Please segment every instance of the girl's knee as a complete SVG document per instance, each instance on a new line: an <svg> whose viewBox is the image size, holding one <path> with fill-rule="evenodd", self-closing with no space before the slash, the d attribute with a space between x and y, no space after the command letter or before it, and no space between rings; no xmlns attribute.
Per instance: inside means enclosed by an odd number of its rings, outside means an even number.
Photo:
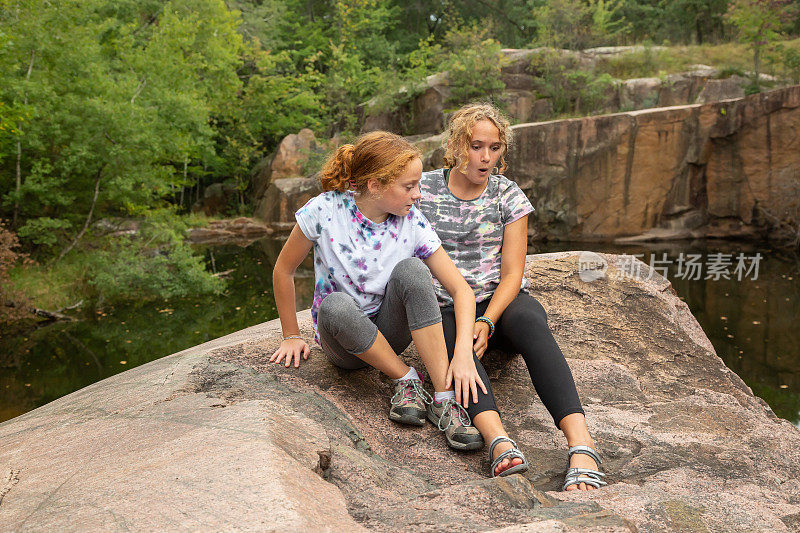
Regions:
<svg viewBox="0 0 800 533"><path fill-rule="evenodd" d="M336 329L350 318L360 314L359 307L351 296L341 292L333 292L323 298L318 309L317 321L318 327L323 328L327 331L332 331Z"/></svg>
<svg viewBox="0 0 800 533"><path fill-rule="evenodd" d="M399 261L395 266L392 273L392 277L400 278L401 279L412 278L420 274L429 272L427 267L421 259L417 257L411 257Z"/></svg>
<svg viewBox="0 0 800 533"><path fill-rule="evenodd" d="M526 297L522 298L508 306L502 317L505 323L513 327L522 327L526 328L537 327L548 327L547 314L540 302L534 298L526 295Z"/></svg>
<svg viewBox="0 0 800 533"><path fill-rule="evenodd" d="M390 280L400 284L405 288L420 288L426 290L429 288L433 290L430 271L421 259L415 257L411 257L398 262L394 268L391 275Z"/></svg>

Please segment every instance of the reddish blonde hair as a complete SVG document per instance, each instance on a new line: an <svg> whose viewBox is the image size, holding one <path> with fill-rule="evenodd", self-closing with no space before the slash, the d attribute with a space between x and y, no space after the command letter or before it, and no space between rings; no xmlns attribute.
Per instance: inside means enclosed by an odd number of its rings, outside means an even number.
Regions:
<svg viewBox="0 0 800 533"><path fill-rule="evenodd" d="M323 191L344 191L348 189L363 192L367 189L368 180L375 179L384 188L390 186L413 159L422 157L420 150L398 135L383 131L374 131L361 136L352 144L343 144L328 159L322 169L320 176Z"/></svg>
<svg viewBox="0 0 800 533"><path fill-rule="evenodd" d="M505 159L509 145L512 140L512 133L509 120L495 107L489 103L474 103L463 106L450 117L444 141L445 154L444 159L445 164L451 168L458 166L458 170L465 174L468 159L467 154L472 138L473 125L482 120L487 120L497 127L502 148L502 152L497 164L497 173L502 173L508 168Z"/></svg>

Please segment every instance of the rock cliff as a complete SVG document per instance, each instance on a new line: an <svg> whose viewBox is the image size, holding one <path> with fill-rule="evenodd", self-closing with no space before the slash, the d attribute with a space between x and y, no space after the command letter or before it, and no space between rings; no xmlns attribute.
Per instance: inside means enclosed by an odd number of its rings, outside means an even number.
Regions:
<svg viewBox="0 0 800 533"><path fill-rule="evenodd" d="M539 237L579 240L606 239L637 235L656 229L652 238L687 237L758 237L781 220L800 221L800 150L797 132L800 128L800 85L726 101L514 126L517 139L508 173L531 198L539 212L529 220Z"/></svg>
<svg viewBox="0 0 800 533"><path fill-rule="evenodd" d="M434 427L410 428L393 425L386 417L391 384L372 370L349 372L333 368L317 348L297 371L266 362L280 341L278 321L262 324L119 374L0 425L0 515L6 528L17 530L136 529L281 530L348 531L352 530L581 531L788 531L800 528L800 430L775 416L719 358L685 304L673 292L668 282L638 262L633 270L618 256L605 256L607 276L589 282L578 252L529 256L526 272L534 293L548 311L550 325L572 368L611 485L590 493L558 493L566 462L565 442L532 390L527 372L518 357L497 353L486 354L487 365L508 430L517 439L533 467L524 475L490 480L484 453L453 453ZM310 313L300 312L302 334L311 336ZM414 362L418 358L411 348L403 355Z"/></svg>
<svg viewBox="0 0 800 533"><path fill-rule="evenodd" d="M610 240L626 238L645 240L709 237L732 238L761 238L767 236L794 240L800 233L800 111L800 85L736 99L545 122L513 125L516 140L510 154L507 175L521 186L538 210L529 219L532 240ZM256 214L279 232L293 226L293 212L321 190L314 176L276 180L258 203ZM442 163L441 135L411 138L425 154L425 168L434 168Z"/></svg>

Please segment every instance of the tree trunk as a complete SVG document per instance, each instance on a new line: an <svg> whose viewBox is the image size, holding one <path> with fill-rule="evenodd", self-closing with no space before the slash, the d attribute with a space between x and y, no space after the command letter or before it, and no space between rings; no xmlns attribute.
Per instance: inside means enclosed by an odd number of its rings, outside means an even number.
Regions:
<svg viewBox="0 0 800 533"><path fill-rule="evenodd" d="M97 170L94 194L91 206L85 223L82 229L70 245L66 249L62 251L58 258L59 261L75 246L85 233L89 226L99 193L99 186L102 172L104 165Z"/></svg>
<svg viewBox="0 0 800 533"><path fill-rule="evenodd" d="M761 45L756 45L754 49L754 81L756 89L760 92L760 51Z"/></svg>
<svg viewBox="0 0 800 533"><path fill-rule="evenodd" d="M183 180L180 197L180 205L183 209L184 197L184 193L186 188L187 176L187 169L188 161L185 157L183 167Z"/></svg>
<svg viewBox="0 0 800 533"><path fill-rule="evenodd" d="M16 194L15 198L12 222L12 226L15 230L17 227L17 222L19 211L19 200L22 182L21 177L21 155L22 157L21 141L18 139L17 144L16 173Z"/></svg>
<svg viewBox="0 0 800 533"><path fill-rule="evenodd" d="M22 155L21 140L17 139L16 179L15 187L16 193L13 214L12 225L16 230L19 211L20 198L22 181L21 170L21 161ZM29 81L34 63L35 55L35 51L31 50L30 60L26 76L26 82ZM25 93L23 100L25 107L28 103L27 93Z"/></svg>

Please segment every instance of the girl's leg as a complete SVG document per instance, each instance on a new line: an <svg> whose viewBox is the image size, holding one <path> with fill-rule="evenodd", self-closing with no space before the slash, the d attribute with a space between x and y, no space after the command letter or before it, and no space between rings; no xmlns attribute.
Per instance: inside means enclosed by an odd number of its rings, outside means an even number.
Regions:
<svg viewBox="0 0 800 533"><path fill-rule="evenodd" d="M556 424L564 433L570 446L581 445L594 446L586 424L583 410L570 369L548 326L546 311L536 299L525 293L520 293L509 305L496 325L495 337L502 340L509 350L521 354L527 366L534 387ZM570 466L597 469L597 465L588 455L574 454L571 459ZM586 484L581 484L573 489L586 489Z"/></svg>
<svg viewBox="0 0 800 533"><path fill-rule="evenodd" d="M403 362L372 320L366 317L351 297L343 293L335 292L325 297L321 303L317 320L318 330L322 346L331 361L338 366L350 369L362 368L368 364L376 368L395 381L395 389L390 401L389 418L397 422L419 426L424 425L427 414L427 394L422 387L418 375Z"/></svg>
<svg viewBox="0 0 800 533"><path fill-rule="evenodd" d="M436 392L444 392L448 363L445 358L446 348L441 323L441 315L432 284L430 271L419 258L409 258L397 263L388 282L381 307L374 319L377 326L395 352L400 354L413 341L430 377Z"/></svg>
<svg viewBox="0 0 800 533"><path fill-rule="evenodd" d="M398 263L391 274L381 308L375 318L376 323L397 353L403 351L412 338L419 354L428 371L437 394L427 406L427 418L436 424L444 431L448 444L455 449L468 450L480 448L483 444L481 436L471 423L466 412L456 404L452 386L448 390L445 386L448 361L446 357L447 349L441 322L441 315L433 287L430 272L423 262L417 258L409 258Z"/></svg>
<svg viewBox="0 0 800 533"><path fill-rule="evenodd" d="M574 413L564 417L560 422L559 426L567 438L567 442L569 447L580 445L588 446L594 449L594 442L589 433L584 414L580 413ZM570 467L586 468L588 469L597 470L598 466L592 458L583 454L574 454L570 459ZM569 486L566 490L594 490L593 486L580 483L581 484Z"/></svg>
<svg viewBox="0 0 800 533"><path fill-rule="evenodd" d="M483 437L484 441L488 443L498 436L509 437L503 426L496 404L488 375L479 358L473 355L474 361L479 374L489 393L485 394L478 388L478 402L469 404L467 410L473 423ZM441 309L445 343L447 347L448 359L452 360L455 345L456 329L454 308L450 305ZM498 465L494 474L497 475L512 466L521 465L522 459L515 458L510 461L505 459ZM510 443L503 442L495 446L492 459L511 448ZM482 314L488 305L488 301L477 304L477 315Z"/></svg>
<svg viewBox="0 0 800 533"><path fill-rule="evenodd" d="M409 368L398 356L372 321L364 315L352 297L340 292L335 292L326 296L320 304L317 321L318 331L325 353L333 363L342 368L355 369L372 366L393 379L398 379L406 374Z"/></svg>

